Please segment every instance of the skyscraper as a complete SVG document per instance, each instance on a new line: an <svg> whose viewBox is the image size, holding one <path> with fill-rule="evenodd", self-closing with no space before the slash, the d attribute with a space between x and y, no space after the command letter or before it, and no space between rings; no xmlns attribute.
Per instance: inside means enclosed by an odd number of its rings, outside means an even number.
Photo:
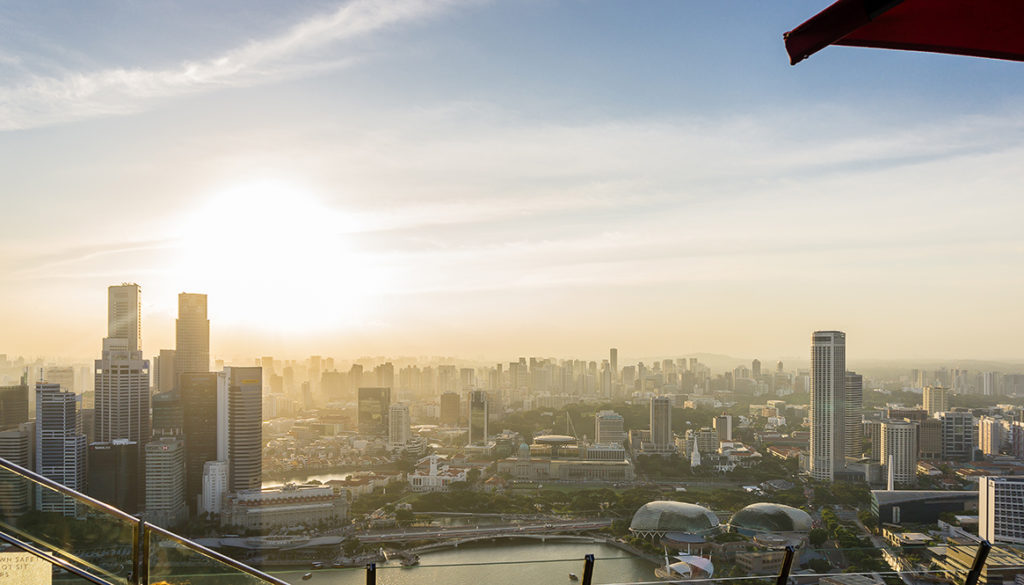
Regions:
<svg viewBox="0 0 1024 585"><path fill-rule="evenodd" d="M979 435L979 447L983 454L987 456L999 455L1003 440L1003 428L1001 420L989 417L981 417L978 427Z"/></svg>
<svg viewBox="0 0 1024 585"><path fill-rule="evenodd" d="M363 435L378 436L386 436L389 428L388 423L388 416L390 404L391 388L373 387L358 389L358 432Z"/></svg>
<svg viewBox="0 0 1024 585"><path fill-rule="evenodd" d="M886 467L887 474L891 472L896 484L910 486L916 484L916 472L918 460L917 422L886 420L881 423L881 447L882 465Z"/></svg>
<svg viewBox="0 0 1024 585"><path fill-rule="evenodd" d="M28 511L30 499L29 484L25 479L3 469L0 473L0 514L3 518L8 519L18 516ZM31 438L28 432L17 428L10 428L6 430L0 430L0 457L16 465L29 469L33 467L30 457L30 446Z"/></svg>
<svg viewBox="0 0 1024 585"><path fill-rule="evenodd" d="M609 354L609 360L611 371L612 378L613 382L618 380L619 376L618 363L618 352L617 348L611 348Z"/></svg>
<svg viewBox="0 0 1024 585"><path fill-rule="evenodd" d="M153 384L158 392L168 392L177 388L176 361L175 350L171 349L161 349L158 356L154 360L152 370Z"/></svg>
<svg viewBox="0 0 1024 585"><path fill-rule="evenodd" d="M718 440L719 442L732 440L732 417L726 413L713 418L713 427L717 434Z"/></svg>
<svg viewBox="0 0 1024 585"><path fill-rule="evenodd" d="M146 484L146 500L145 513L147 521L168 528L173 527L185 520L187 513L185 502L185 450L182 438L173 436L157 437L145 446Z"/></svg>
<svg viewBox="0 0 1024 585"><path fill-rule="evenodd" d="M1020 504L1024 496L1024 477L1001 477L992 476L979 478L979 502L978 509L979 523L978 536L994 544L1024 544L1024 509Z"/></svg>
<svg viewBox="0 0 1024 585"><path fill-rule="evenodd" d="M811 426L810 449L810 470L812 478L825 481L833 481L835 472L843 470L845 439L845 333L838 331L817 331L812 334L810 383L810 414Z"/></svg>
<svg viewBox="0 0 1024 585"><path fill-rule="evenodd" d="M650 407L650 427L651 441L656 451L670 451L673 447L673 441L671 421L671 402L669 396L655 396L651 398Z"/></svg>
<svg viewBox="0 0 1024 585"><path fill-rule="evenodd" d="M410 427L411 423L409 409L407 405L402 403L395 403L390 406L389 411L389 423L388 446L391 450L404 448L410 437Z"/></svg>
<svg viewBox="0 0 1024 585"><path fill-rule="evenodd" d="M132 514L140 512L141 480L140 471L141 457L139 451L139 444L133 441L120 439L110 442L95 442L88 445L88 477L86 493L92 497Z"/></svg>
<svg viewBox="0 0 1024 585"><path fill-rule="evenodd" d="M59 384L49 384L40 381L36 385L36 472L73 490L83 491L85 486L86 458L86 437L81 431L81 421L74 393L62 391ZM58 512L68 516L76 515L76 505L74 500L47 489L37 488L36 497L37 509L44 512Z"/></svg>
<svg viewBox="0 0 1024 585"><path fill-rule="evenodd" d="M974 457L975 441L975 428L973 415L966 411L950 411L937 414L942 426L942 459L949 460L971 461Z"/></svg>
<svg viewBox="0 0 1024 585"><path fill-rule="evenodd" d="M194 515L199 509L198 499L202 491L202 477L204 465L207 461L218 460L218 375L214 373L186 373L179 377L184 445L182 455L185 474L184 500Z"/></svg>
<svg viewBox="0 0 1024 585"><path fill-rule="evenodd" d="M948 410L948 389L940 386L925 386L923 390L923 406L929 416L933 415L940 412L944 412Z"/></svg>
<svg viewBox="0 0 1024 585"><path fill-rule="evenodd" d="M440 396L440 421L442 425L449 426L458 426L460 416L460 398L459 394L452 392L446 392Z"/></svg>
<svg viewBox="0 0 1024 585"><path fill-rule="evenodd" d="M141 315L140 288L138 284L132 283L126 283L108 287L108 338L117 338L126 340L127 351L132 352L141 350Z"/></svg>
<svg viewBox="0 0 1024 585"><path fill-rule="evenodd" d="M207 317L207 294L180 293L178 297L178 316L176 323L175 373L179 377L182 373L204 372L210 372L210 354L209 321Z"/></svg>
<svg viewBox="0 0 1024 585"><path fill-rule="evenodd" d="M470 422L469 429L469 445L486 445L488 436L488 407L487 392L480 390L475 390L470 393L469 409L470 408L469 418Z"/></svg>
<svg viewBox="0 0 1024 585"><path fill-rule="evenodd" d="M151 433L150 416L149 361L142 359L142 351L130 350L130 343L122 338L104 338L103 343L102 359L95 361L95 441L108 443L120 439L132 441L141 445L148 441Z"/></svg>
<svg viewBox="0 0 1024 585"><path fill-rule="evenodd" d="M845 457L860 458L863 453L863 426L862 421L863 377L856 372L845 372L844 401L845 424L844 433L844 453Z"/></svg>
<svg viewBox="0 0 1024 585"><path fill-rule="evenodd" d="M234 492L260 488L262 469L262 368L257 367L227 367L219 377L218 393L223 393L225 386L227 397L227 443L228 483L229 491Z"/></svg>
<svg viewBox="0 0 1024 585"><path fill-rule="evenodd" d="M20 384L0 387L0 431L16 427L21 424L28 421L29 413L29 389L27 379L27 374L22 374Z"/></svg>

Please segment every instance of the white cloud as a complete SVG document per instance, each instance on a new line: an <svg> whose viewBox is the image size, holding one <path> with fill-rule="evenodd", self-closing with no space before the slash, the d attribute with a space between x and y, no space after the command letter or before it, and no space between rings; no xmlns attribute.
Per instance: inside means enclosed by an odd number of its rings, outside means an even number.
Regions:
<svg viewBox="0 0 1024 585"><path fill-rule="evenodd" d="M455 5L457 0L352 0L329 14L314 17L300 23L277 37L251 42L210 59L186 62L174 68L158 70L117 68L88 72L76 72L60 76L34 76L22 83L0 87L0 131L16 130L99 116L127 114L141 110L154 100L226 87L254 85L307 74L320 68L344 66L352 62L353 58L318 60L312 63L301 63L300 58L316 49L341 41L366 35L387 27L428 17Z"/></svg>

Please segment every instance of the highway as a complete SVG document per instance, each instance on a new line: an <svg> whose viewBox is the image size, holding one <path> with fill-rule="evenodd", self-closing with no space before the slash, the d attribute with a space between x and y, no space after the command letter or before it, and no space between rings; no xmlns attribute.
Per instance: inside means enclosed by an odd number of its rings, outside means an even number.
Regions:
<svg viewBox="0 0 1024 585"><path fill-rule="evenodd" d="M557 534L569 532L582 532L602 529L611 525L611 519L597 519L595 520L550 521L539 523L481 526L439 527L412 527L408 529L377 532L358 533L354 535L363 543L374 543L482 537L503 537L532 534Z"/></svg>

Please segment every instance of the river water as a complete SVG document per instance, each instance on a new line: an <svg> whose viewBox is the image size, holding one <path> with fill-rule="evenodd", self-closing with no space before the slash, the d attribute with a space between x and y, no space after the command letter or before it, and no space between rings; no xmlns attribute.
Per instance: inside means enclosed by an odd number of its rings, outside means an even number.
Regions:
<svg viewBox="0 0 1024 585"><path fill-rule="evenodd" d="M595 585L617 583L631 583L657 580L653 573L654 565L609 545L547 542L513 543L506 541L500 544L470 545L421 555L420 565L410 568L402 567L395 561L376 568L377 583L381 585L574 585L569 576L570 572L582 577L585 554L594 554L596 559L593 581ZM274 575L294 584L325 585L362 585L366 583L366 571L361 569L325 569L313 571L312 579L304 581L300 577L309 570L282 572L274 571Z"/></svg>

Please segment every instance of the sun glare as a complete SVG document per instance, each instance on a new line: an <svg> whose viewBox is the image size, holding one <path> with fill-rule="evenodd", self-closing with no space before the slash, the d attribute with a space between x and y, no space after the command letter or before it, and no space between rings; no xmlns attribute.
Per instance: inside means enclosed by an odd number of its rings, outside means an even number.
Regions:
<svg viewBox="0 0 1024 585"><path fill-rule="evenodd" d="M217 318L226 322L256 324L262 329L291 332L328 329L358 323L368 308L369 296L364 284L370 267L351 247L347 237L352 227L344 214L328 206L312 194L287 182L264 180L242 184L211 195L207 203L186 219L180 233L181 267L176 277L189 291L209 293L211 310L215 307Z"/></svg>

